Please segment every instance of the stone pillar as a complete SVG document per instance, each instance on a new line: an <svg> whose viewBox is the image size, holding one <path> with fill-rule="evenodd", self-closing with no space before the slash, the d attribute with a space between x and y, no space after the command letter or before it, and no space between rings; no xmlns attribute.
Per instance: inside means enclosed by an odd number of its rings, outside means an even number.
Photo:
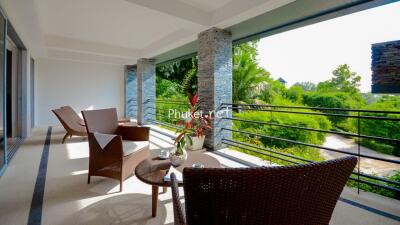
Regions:
<svg viewBox="0 0 400 225"><path fill-rule="evenodd" d="M156 117L156 108L155 104L156 96L156 78L155 61L151 59L139 59L137 63L137 103L138 107L137 114L137 119L139 124L142 125L151 123Z"/></svg>
<svg viewBox="0 0 400 225"><path fill-rule="evenodd" d="M125 118L137 118L137 109L138 111L137 104L137 67L135 66L128 66L126 67L125 78Z"/></svg>
<svg viewBox="0 0 400 225"><path fill-rule="evenodd" d="M222 103L232 103L232 41L231 34L227 31L216 28L212 28L200 33L198 37L198 83L199 99L201 110L206 113L213 112L212 126L212 130L207 132L206 135L205 146L215 150L225 147L222 143L222 138L231 139L232 135L230 131L225 130L221 130L221 128L231 128L232 124L231 120L222 119L221 117L231 117L231 111L220 107Z"/></svg>

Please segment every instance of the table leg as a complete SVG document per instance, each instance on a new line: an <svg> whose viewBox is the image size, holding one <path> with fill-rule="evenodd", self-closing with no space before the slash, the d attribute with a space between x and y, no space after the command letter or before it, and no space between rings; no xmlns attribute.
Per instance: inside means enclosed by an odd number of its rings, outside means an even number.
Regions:
<svg viewBox="0 0 400 225"><path fill-rule="evenodd" d="M162 193L166 193L167 191L167 187L163 187L163 189Z"/></svg>
<svg viewBox="0 0 400 225"><path fill-rule="evenodd" d="M158 195L159 187L157 186L152 186L152 217L156 217L157 213L157 207Z"/></svg>

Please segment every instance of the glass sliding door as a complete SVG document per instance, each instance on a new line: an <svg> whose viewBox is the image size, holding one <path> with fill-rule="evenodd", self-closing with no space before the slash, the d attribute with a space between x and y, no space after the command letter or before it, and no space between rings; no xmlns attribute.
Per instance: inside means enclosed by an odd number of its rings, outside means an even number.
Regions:
<svg viewBox="0 0 400 225"><path fill-rule="evenodd" d="M1 139L0 146L0 176L5 168L7 164L6 138L5 121L5 114L4 110L5 106L5 88L6 82L5 78L6 66L5 59L6 59L5 55L6 49L6 19L0 10L0 141Z"/></svg>

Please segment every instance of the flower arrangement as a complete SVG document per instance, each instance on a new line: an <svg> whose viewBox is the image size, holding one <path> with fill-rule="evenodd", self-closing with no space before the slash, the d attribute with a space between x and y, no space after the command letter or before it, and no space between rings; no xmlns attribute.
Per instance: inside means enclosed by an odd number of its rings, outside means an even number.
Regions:
<svg viewBox="0 0 400 225"><path fill-rule="evenodd" d="M188 118L179 121L178 126L180 127L177 132L179 134L175 141L177 147L177 151L182 152L188 140L190 145L193 145L193 137L204 138L206 130L211 129L210 122L211 119L209 115L203 115L200 109L199 102L199 97L197 92L195 95L191 97L189 95L189 101L190 109Z"/></svg>

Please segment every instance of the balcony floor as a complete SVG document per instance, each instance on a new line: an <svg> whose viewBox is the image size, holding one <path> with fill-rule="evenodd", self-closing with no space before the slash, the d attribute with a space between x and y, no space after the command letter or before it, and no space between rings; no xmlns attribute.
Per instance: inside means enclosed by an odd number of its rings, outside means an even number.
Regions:
<svg viewBox="0 0 400 225"><path fill-rule="evenodd" d="M0 223L13 225L34 224L41 220L43 225L59 225L83 224L87 225L118 224L142 225L155 224L173 224L173 215L170 191L160 195L158 203L158 214L157 218L151 218L151 187L139 181L134 176L125 181L123 193L119 193L119 186L117 181L109 179L94 177L91 184L86 184L88 163L88 145L86 139L75 137L66 144L60 144L64 133L61 128L53 128L49 147L48 162L42 157L47 129L37 129L31 138L27 139L15 155L4 175L0 179ZM367 193L356 194L355 190L346 188L335 209L331 224L344 225L348 224L355 225L389 225L400 224L400 202L373 194ZM214 153L207 153L215 156L225 166L245 166L245 164L266 164L254 157L244 156L240 153L227 149ZM151 148L154 153L162 147L172 145L172 139L157 132L152 131L151 142ZM42 162L41 172L46 172L44 180L37 179L40 162ZM231 160L239 156L242 160Z"/></svg>

